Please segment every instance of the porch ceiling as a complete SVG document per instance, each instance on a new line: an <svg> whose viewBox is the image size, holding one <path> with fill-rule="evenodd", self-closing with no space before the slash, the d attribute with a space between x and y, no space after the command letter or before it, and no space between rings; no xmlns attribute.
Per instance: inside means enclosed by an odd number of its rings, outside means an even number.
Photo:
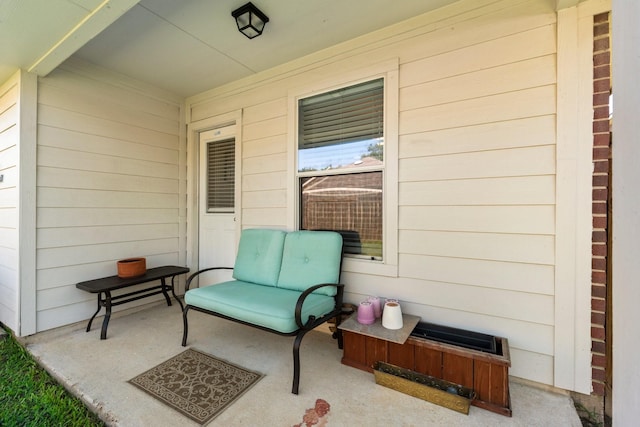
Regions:
<svg viewBox="0 0 640 427"><path fill-rule="evenodd" d="M264 70L440 7L453 3L458 0L257 0L253 1L270 19L262 36L251 41L237 31L231 12L247 0L1 0L0 5L0 84L19 68L44 76L73 54L89 62L158 86L182 96L189 96Z"/></svg>

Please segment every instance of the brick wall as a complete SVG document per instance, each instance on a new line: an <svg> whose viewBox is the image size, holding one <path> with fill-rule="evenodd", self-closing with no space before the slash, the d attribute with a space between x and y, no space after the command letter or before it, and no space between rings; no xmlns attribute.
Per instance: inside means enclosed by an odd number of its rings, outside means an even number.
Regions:
<svg viewBox="0 0 640 427"><path fill-rule="evenodd" d="M605 392L605 383L608 352L606 342L607 292L608 276L609 200L611 161L610 155L611 149L610 114L609 100L611 91L611 58L610 13L603 13L594 17L593 70L593 86L594 90L593 101L594 116L593 121L593 159L594 163L593 184L593 205L592 209L593 219L592 250L592 300L591 325L592 347L592 378L593 394L603 396Z"/></svg>

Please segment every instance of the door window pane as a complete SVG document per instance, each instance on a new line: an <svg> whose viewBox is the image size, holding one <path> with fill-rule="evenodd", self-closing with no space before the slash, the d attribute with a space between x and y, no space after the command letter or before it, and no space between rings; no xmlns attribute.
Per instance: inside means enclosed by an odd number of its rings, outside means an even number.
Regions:
<svg viewBox="0 0 640 427"><path fill-rule="evenodd" d="M213 213L218 212L234 212L235 180L235 139L231 138L226 140L216 141L207 143L207 212Z"/></svg>

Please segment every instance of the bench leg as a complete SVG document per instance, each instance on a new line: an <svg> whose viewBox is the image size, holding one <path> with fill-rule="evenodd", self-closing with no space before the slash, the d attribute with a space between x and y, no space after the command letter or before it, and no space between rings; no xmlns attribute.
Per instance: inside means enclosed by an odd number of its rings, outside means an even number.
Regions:
<svg viewBox="0 0 640 427"><path fill-rule="evenodd" d="M335 327L336 329L335 336L333 337L337 338L338 344L339 349L343 349L343 337L342 330L338 328L341 323L342 319L342 314L340 314L335 317Z"/></svg>
<svg viewBox="0 0 640 427"><path fill-rule="evenodd" d="M303 337L306 333L306 329L299 332L294 341L293 350L294 372L293 378L292 393L297 395L299 390L300 368L300 358L299 351L301 342Z"/></svg>
<svg viewBox="0 0 640 427"><path fill-rule="evenodd" d="M182 311L184 311L184 307L181 301L175 292L175 285L174 280L176 276L172 276L171 281L171 290L172 294L180 306Z"/></svg>
<svg viewBox="0 0 640 427"><path fill-rule="evenodd" d="M187 338L188 332L188 326L187 313L189 308L189 304L184 308L183 313L183 333L182 346L185 347L186 345Z"/></svg>

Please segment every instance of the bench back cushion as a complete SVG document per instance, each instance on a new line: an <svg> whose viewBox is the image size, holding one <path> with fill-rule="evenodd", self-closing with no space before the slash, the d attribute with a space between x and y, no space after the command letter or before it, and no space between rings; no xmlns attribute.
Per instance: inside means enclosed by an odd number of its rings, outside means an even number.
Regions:
<svg viewBox="0 0 640 427"><path fill-rule="evenodd" d="M263 285L272 286L276 286L279 276L283 253L283 250L286 232L280 230L258 229L247 229L242 231L233 273L233 277L237 280Z"/></svg>
<svg viewBox="0 0 640 427"><path fill-rule="evenodd" d="M299 291L303 291L312 286L318 284L331 283L335 284L339 283L342 254L342 238L339 233L326 231L296 231L287 233L284 244L283 263L280 272L277 287ZM313 292L333 297L336 293L336 287L325 287Z"/></svg>

